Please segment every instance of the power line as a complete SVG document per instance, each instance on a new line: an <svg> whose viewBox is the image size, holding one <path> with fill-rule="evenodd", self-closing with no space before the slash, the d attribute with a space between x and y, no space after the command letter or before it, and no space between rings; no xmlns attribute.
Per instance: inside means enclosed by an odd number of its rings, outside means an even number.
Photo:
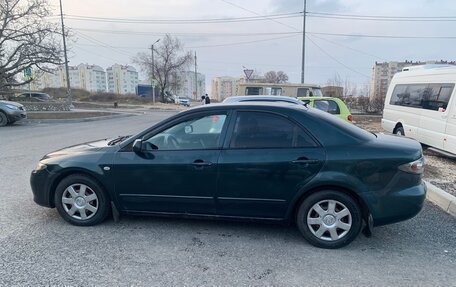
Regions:
<svg viewBox="0 0 456 287"><path fill-rule="evenodd" d="M370 38L382 38L403 39L456 39L456 36L419 36L397 35L377 35L359 34L355 34L335 33L313 32L306 32L306 34L315 35L339 36L349 37Z"/></svg>
<svg viewBox="0 0 456 287"><path fill-rule="evenodd" d="M297 28L292 26L276 20L266 15L262 15L254 11L248 9L241 6L225 0L221 0L221 1L230 5L238 8L248 12L252 13L265 19L265 20L269 20L286 27L290 28L294 30L299 31ZM300 17L303 15L301 14L303 13L299 12L300 15L298 16Z"/></svg>
<svg viewBox="0 0 456 287"><path fill-rule="evenodd" d="M76 32L78 35L89 41L93 43L100 44L101 47L104 47L118 53L132 57L133 55L108 44L93 38L80 32Z"/></svg>
<svg viewBox="0 0 456 287"><path fill-rule="evenodd" d="M74 46L78 49L79 49L88 53L88 54L92 54L109 60L113 61L115 62L120 60L109 57L106 56L92 51L93 50L88 50L84 48L81 47L80 44L75 44Z"/></svg>
<svg viewBox="0 0 456 287"><path fill-rule="evenodd" d="M413 19L391 18L377 18L359 17L337 16L333 16L317 15L309 14L311 15L307 15L307 17L316 18L332 19L347 20L351 20L372 21L376 21L401 22L452 22L456 21L456 19Z"/></svg>
<svg viewBox="0 0 456 287"><path fill-rule="evenodd" d="M376 15L370 15L342 14L334 13L314 12L307 12L308 15L315 15L336 16L345 17L366 18L377 18L382 19L380 18L393 19L456 19L456 16L396 16Z"/></svg>
<svg viewBox="0 0 456 287"><path fill-rule="evenodd" d="M81 31L94 32L98 33L115 34L140 35L145 35L162 36L168 34L179 36L188 36L221 37L230 36L234 37L239 36L255 36L278 35L297 35L302 33L302 31L290 32L281 32L259 33L200 33L196 32L180 33L153 32L141 31L115 30L92 29L88 28L78 28L76 27L72 30ZM312 32L306 31L306 34L316 35L335 36L366 38L381 38L404 39L456 39L456 36L431 36L390 35L382 35L360 34L333 33L319 32Z"/></svg>
<svg viewBox="0 0 456 287"><path fill-rule="evenodd" d="M300 34L292 34L294 35L290 35L281 37L276 37L264 39L255 40L230 43L222 44L207 45L195 46L187 47L188 49L205 48L217 47L234 46L239 45L250 44L260 42L264 42L276 40L290 38L298 35ZM77 44L81 46L103 47L111 49L135 49L146 50L150 48L138 46L114 46L101 42L101 44L100 45L100 41L96 42L84 37L83 38L96 44ZM118 50L113 50L116 51Z"/></svg>
<svg viewBox="0 0 456 287"><path fill-rule="evenodd" d="M210 45L197 46L189 47L187 48L191 49L202 48L221 47L231 46L247 44L262 42L272 41L275 40L289 38L294 37L297 35L292 35L290 36L277 37L266 39L257 40L241 42L222 44Z"/></svg>
<svg viewBox="0 0 456 287"><path fill-rule="evenodd" d="M317 44L315 42L312 38L306 35L307 39L308 39L323 53L333 60L338 63L342 66L351 71L366 77L369 78L371 77L354 69L353 69L342 62L327 52L321 47Z"/></svg>
<svg viewBox="0 0 456 287"><path fill-rule="evenodd" d="M127 30L120 30L98 29L86 28L72 27L73 30L91 32L111 34L116 34L139 35L144 35L163 36L167 34L172 34L178 36L205 36L220 37L224 37L231 36L229 37L258 36L283 35L299 34L303 32L262 32L254 33L256 32L238 33L218 33L190 32L186 33L182 32L175 33L159 32L135 31Z"/></svg>
<svg viewBox="0 0 456 287"><path fill-rule="evenodd" d="M387 60L381 57L368 53L364 51L347 46L341 44L324 38L319 36L313 35L312 36L325 41L344 48L355 51L359 53L379 59L383 61L387 61Z"/></svg>
<svg viewBox="0 0 456 287"><path fill-rule="evenodd" d="M292 12L294 13L275 14L264 16L245 17L229 18L198 19L146 19L124 18L115 18L99 17L79 15L74 15L66 14L65 19L81 21L106 22L113 23L124 23L147 24L206 24L210 23L214 24L219 23L245 22L256 21L262 21L274 19L279 19L301 17L303 13L299 12Z"/></svg>

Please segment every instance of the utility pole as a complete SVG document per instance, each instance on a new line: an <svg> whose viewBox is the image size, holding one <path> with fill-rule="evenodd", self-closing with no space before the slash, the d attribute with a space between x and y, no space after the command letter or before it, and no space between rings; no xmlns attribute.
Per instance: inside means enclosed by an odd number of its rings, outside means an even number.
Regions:
<svg viewBox="0 0 456 287"><path fill-rule="evenodd" d="M302 58L301 77L301 84L304 84L305 76L305 42L306 24L306 0L304 0L303 2L304 7L303 12L303 22L302 41Z"/></svg>
<svg viewBox="0 0 456 287"><path fill-rule="evenodd" d="M161 40L159 39L158 38L151 46L151 54L152 74L151 72L152 76L151 83L152 88L153 104L155 104L155 85L156 85L155 81L154 64L154 44L155 44Z"/></svg>
<svg viewBox="0 0 456 287"><path fill-rule="evenodd" d="M62 36L63 36L64 56L65 63L66 77L67 89L67 93L69 108L71 109L73 108L72 99L71 89L70 85L69 72L68 62L67 53L66 42L64 24L63 15L62 0L59 0L61 16Z"/></svg>
<svg viewBox="0 0 456 287"><path fill-rule="evenodd" d="M194 73L195 81L195 98L197 101L198 97L198 89L197 82L198 84L197 77L197 61L196 50L195 53L194 57L195 65L195 75Z"/></svg>

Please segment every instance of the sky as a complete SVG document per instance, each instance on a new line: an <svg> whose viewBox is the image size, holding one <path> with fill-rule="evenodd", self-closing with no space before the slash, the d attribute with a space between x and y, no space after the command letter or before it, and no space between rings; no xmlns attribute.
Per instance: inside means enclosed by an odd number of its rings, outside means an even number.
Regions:
<svg viewBox="0 0 456 287"><path fill-rule="evenodd" d="M288 74L290 82L300 82L301 73L302 35L303 17L298 14L279 19L261 16L303 12L303 0L136 0L132 1L118 0L62 0L66 26L72 31L69 59L71 65L82 63L95 64L105 68L115 63L133 65L132 59L137 53L150 51L150 45L166 33L176 36L183 42L185 50L197 53L198 71L206 75L206 86L209 93L211 78L218 76L242 77L244 67L262 74L271 70L282 70ZM456 42L456 0L307 0L305 82L324 85L337 74L343 79L357 85L364 85L369 82L373 64L377 61L401 61L456 60L454 49ZM233 18L254 18L254 21L194 24L132 23L122 23L110 21L93 21L70 19L70 15L95 17L152 20L183 20ZM359 20L336 15L387 16L392 17L454 17L437 22L435 18L391 18L387 21ZM55 15L59 15L58 0L48 0ZM391 38L365 36L396 36ZM140 78L146 79L145 73L140 73ZM315 16L329 16L323 13L329 13L331 18ZM424 38L402 38L409 37L428 37ZM56 17L50 21L59 21Z"/></svg>

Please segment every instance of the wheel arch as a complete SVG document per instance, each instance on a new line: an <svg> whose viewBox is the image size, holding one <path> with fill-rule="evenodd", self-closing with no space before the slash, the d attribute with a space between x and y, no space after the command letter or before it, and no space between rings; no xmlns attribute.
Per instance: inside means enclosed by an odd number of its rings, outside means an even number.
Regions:
<svg viewBox="0 0 456 287"><path fill-rule="evenodd" d="M402 125L402 121L398 121L393 129L393 134L395 132L397 128L401 127L404 128L403 123Z"/></svg>
<svg viewBox="0 0 456 287"><path fill-rule="evenodd" d="M52 208L56 207L55 206L54 200L56 189L59 183L64 179L72 175L80 175L88 177L92 180L94 180L103 190L109 201L113 200L112 199L111 195L108 191L105 185L99 180L96 177L93 173L88 170L82 169L68 169L63 171L55 178L50 187L49 196L49 203Z"/></svg>
<svg viewBox="0 0 456 287"><path fill-rule="evenodd" d="M358 204L361 210L362 214L362 219L367 222L367 220L369 213L369 209L367 205L361 197L355 191L350 189L346 187L341 186L332 184L333 185L323 185L312 188L303 192L294 203L290 212L289 213L288 218L291 222L295 222L298 211L300 206L304 200L310 196L310 195L321 191L328 190L338 191L347 195L354 199Z"/></svg>

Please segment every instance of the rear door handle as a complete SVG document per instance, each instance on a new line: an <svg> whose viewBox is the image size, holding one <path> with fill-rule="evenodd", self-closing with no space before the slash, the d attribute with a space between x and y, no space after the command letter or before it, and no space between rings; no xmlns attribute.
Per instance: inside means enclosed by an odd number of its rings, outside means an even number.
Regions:
<svg viewBox="0 0 456 287"><path fill-rule="evenodd" d="M200 160L198 160L200 159L196 160L191 164L194 165L196 167L212 166L210 165L214 164L212 162Z"/></svg>

